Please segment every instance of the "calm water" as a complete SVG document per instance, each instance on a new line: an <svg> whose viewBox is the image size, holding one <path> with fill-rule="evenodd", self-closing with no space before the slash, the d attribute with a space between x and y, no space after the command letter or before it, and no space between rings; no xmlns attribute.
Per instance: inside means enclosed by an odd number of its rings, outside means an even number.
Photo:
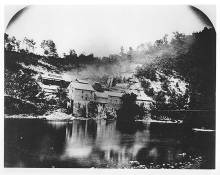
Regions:
<svg viewBox="0 0 220 175"><path fill-rule="evenodd" d="M155 163L159 164L177 162L182 161L184 153L191 156L202 156L204 160L201 168L214 168L214 158L215 138L214 134L205 134L188 132L184 132L181 125L171 124L160 124L156 123L146 124L139 122L132 126L118 126L115 121L109 122L102 120L95 121L91 120L84 121L76 120L72 122L60 122L24 119L5 119L5 167L82 167L115 168L128 165L129 161L137 160L142 164Z"/></svg>

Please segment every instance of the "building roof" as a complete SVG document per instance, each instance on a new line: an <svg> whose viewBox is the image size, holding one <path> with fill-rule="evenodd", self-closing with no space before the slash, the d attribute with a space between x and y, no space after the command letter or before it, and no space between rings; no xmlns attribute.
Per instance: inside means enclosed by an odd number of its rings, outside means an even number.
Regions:
<svg viewBox="0 0 220 175"><path fill-rule="evenodd" d="M117 97L122 97L123 93L110 91L106 91L106 94L107 92L108 96Z"/></svg>
<svg viewBox="0 0 220 175"><path fill-rule="evenodd" d="M76 89L84 90L91 91L95 91L91 85L89 84L80 83L75 81L73 81L73 83L72 81L70 85L72 85L70 86Z"/></svg>
<svg viewBox="0 0 220 175"><path fill-rule="evenodd" d="M117 88L126 89L128 87L128 83L118 83L118 85L117 83L115 87Z"/></svg>
<svg viewBox="0 0 220 175"><path fill-rule="evenodd" d="M108 98L108 93L104 92L95 92L95 95L100 98Z"/></svg>
<svg viewBox="0 0 220 175"><path fill-rule="evenodd" d="M88 81L80 79L75 79L76 82L84 84L89 84Z"/></svg>

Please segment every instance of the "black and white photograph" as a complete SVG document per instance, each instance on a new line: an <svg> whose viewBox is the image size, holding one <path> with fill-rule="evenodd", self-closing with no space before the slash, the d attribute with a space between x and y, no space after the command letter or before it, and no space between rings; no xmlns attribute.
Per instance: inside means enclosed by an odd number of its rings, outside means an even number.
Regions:
<svg viewBox="0 0 220 175"><path fill-rule="evenodd" d="M78 4L66 5L54 4L16 5L10 4L4 6L4 13L5 27L3 32L4 38L3 44L4 48L4 140L4 168L57 168L132 169L197 169L216 170L216 38L216 5L202 5L188 4L182 5L168 4L158 5L94 4Z"/></svg>

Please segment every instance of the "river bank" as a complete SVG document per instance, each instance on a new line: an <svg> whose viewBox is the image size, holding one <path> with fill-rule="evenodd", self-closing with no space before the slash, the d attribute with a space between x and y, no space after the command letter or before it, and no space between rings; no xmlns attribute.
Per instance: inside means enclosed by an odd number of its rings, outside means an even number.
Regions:
<svg viewBox="0 0 220 175"><path fill-rule="evenodd" d="M63 112L60 110L55 110L57 111L49 112L43 115L29 114L19 114L11 115L5 114L5 119L38 119L52 121L64 121L81 120L90 120L90 119L94 120L105 119L103 118L92 118L78 117L74 116L71 114L67 114ZM173 121L167 120L158 120L152 119L148 117L142 120L135 120L136 122L153 123L161 123L172 124L177 123L175 124L180 124L183 122L180 120Z"/></svg>
<svg viewBox="0 0 220 175"><path fill-rule="evenodd" d="M52 112L47 114L42 115L28 114L21 114L9 115L5 114L5 118L8 119L37 119L53 121L70 121L75 119L79 119L78 118L73 116L59 111L54 111L56 112ZM81 120L85 120L85 118L80 118Z"/></svg>
<svg viewBox="0 0 220 175"><path fill-rule="evenodd" d="M78 117L74 116L71 114L67 114L60 109L55 111L49 112L43 115L29 114L19 114L11 115L5 114L5 118L8 119L38 119L52 121L64 121L81 120L85 120L94 119L96 118L92 118ZM98 118L101 119L103 118Z"/></svg>
<svg viewBox="0 0 220 175"><path fill-rule="evenodd" d="M172 162L168 163L169 162L164 163L154 162L149 162L141 163L138 161L137 160L133 161L129 161L129 163L127 164L116 164L112 163L108 164L105 168L116 168L125 169L123 168L130 169L197 169L202 168L203 165L205 161L203 157L201 156L185 156L187 157L182 157L181 160L180 160L176 162Z"/></svg>
<svg viewBox="0 0 220 175"><path fill-rule="evenodd" d="M157 120L149 118L141 120L136 120L134 121L138 121L150 123L161 123L172 124L176 123L177 124L182 124L183 122L183 120L173 120L175 121L167 120Z"/></svg>

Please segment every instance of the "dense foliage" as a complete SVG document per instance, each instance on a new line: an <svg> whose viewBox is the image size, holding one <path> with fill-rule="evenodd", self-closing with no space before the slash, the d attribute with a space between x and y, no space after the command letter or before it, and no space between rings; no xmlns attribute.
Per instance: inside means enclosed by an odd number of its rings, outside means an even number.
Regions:
<svg viewBox="0 0 220 175"><path fill-rule="evenodd" d="M166 42L162 39L163 40L156 41L154 45L147 49L146 54L156 56L154 60L150 63L146 64L137 70L136 76L143 81L142 82L143 86L148 94L149 95L153 96L156 101L155 108L158 109L184 109L184 102L185 104L189 95L190 98L188 105L188 109L215 110L215 93L216 71L215 64L216 66L216 34L214 28L204 28L204 30L200 32L190 35L186 35L176 32L174 36L170 42ZM166 78L160 80L164 85L162 91L158 93L153 92L152 89L148 89L149 85L143 79L149 79L152 81L157 81L157 75L156 77L158 71L163 73L168 76L174 75L173 71L175 71L175 75L182 79L188 83L187 91L185 95L178 97L174 92L169 92L169 85ZM165 95L169 95L171 97L171 101L166 106L165 101Z"/></svg>
<svg viewBox="0 0 220 175"><path fill-rule="evenodd" d="M139 106L136 103L137 95L133 93L126 93L122 95L122 103L120 108L118 112L118 117L117 121L120 122L126 122L131 123L129 122L134 122L135 119L143 119L143 117L146 113L145 109L143 105Z"/></svg>

